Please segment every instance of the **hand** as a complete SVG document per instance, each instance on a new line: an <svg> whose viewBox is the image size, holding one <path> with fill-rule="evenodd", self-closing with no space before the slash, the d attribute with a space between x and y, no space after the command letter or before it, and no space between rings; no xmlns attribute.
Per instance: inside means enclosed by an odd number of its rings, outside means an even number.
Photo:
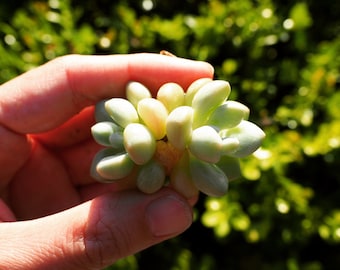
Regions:
<svg viewBox="0 0 340 270"><path fill-rule="evenodd" d="M192 221L192 211L190 203L171 189L163 189L155 194L145 195L133 188L133 179L109 184L96 183L89 175L89 169L93 157L100 147L91 138L90 127L94 124L93 105L104 98L124 96L124 87L129 80L142 81L154 94L163 83L170 81L179 83L185 88L193 81L201 77L213 77L213 69L209 64L161 55L151 54L133 54L129 55L97 56L86 56L72 55L61 57L28 72L0 86L0 222L0 269L100 269L113 263L118 259L127 256L179 234L189 227Z"/></svg>

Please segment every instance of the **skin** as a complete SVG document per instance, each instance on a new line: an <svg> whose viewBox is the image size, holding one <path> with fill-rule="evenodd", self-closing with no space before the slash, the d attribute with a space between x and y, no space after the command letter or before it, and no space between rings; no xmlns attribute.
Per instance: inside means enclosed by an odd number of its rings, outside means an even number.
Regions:
<svg viewBox="0 0 340 270"><path fill-rule="evenodd" d="M155 94L158 88L165 82L177 82L185 89L193 81L202 77L213 77L213 68L207 63L155 54L132 54L130 55L92 56L69 55L58 58L28 72L0 86L0 240L0 269L100 269L112 264L117 260L178 235L188 228L192 222L192 206L197 198L186 199L170 188L165 188L154 194L148 195L141 193L134 188L134 177L110 184L101 184L94 181L88 173L93 156L100 148L93 140L90 133L90 127L94 124L93 105L103 99L113 97L124 97L124 88L128 81L135 80L144 84Z"/></svg>

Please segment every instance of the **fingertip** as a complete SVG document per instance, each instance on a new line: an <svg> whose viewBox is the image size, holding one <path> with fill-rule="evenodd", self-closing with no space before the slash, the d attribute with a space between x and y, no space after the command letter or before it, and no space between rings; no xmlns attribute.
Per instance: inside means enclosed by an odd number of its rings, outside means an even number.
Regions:
<svg viewBox="0 0 340 270"><path fill-rule="evenodd" d="M210 63L202 61L199 61L202 66L203 66L207 73L207 77L212 78L213 78L214 74L215 71L213 66Z"/></svg>
<svg viewBox="0 0 340 270"><path fill-rule="evenodd" d="M1 198L0 200L0 222L11 222L16 221L16 218L14 214L5 203Z"/></svg>
<svg viewBox="0 0 340 270"><path fill-rule="evenodd" d="M188 204L177 196L172 195L168 195L159 197L153 201L147 206L146 211L146 219L150 229L152 233L155 237L169 237L177 235L181 233L187 229L191 225L192 221L192 213L191 209Z"/></svg>
<svg viewBox="0 0 340 270"><path fill-rule="evenodd" d="M130 80L139 81L148 87L152 93L156 93L161 85L167 82L174 82L180 84L185 89L195 80L206 77L212 78L214 74L214 69L212 65L207 62L178 57L170 57L166 55L143 53L135 54L128 55L130 60L129 67L129 74Z"/></svg>

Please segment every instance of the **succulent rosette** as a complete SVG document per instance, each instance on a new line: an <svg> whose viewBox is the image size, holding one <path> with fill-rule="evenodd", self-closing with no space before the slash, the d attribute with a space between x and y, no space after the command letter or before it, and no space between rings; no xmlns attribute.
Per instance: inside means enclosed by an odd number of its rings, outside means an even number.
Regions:
<svg viewBox="0 0 340 270"><path fill-rule="evenodd" d="M92 176L99 181L109 183L127 177L137 168L136 186L145 193L154 193L165 185L169 185L187 197L192 197L200 191L210 196L223 196L228 190L228 182L240 176L241 172L239 159L248 156L259 148L265 135L261 128L248 120L250 108L237 101L228 100L231 90L230 84L223 80L213 80L209 78L202 78L193 82L185 91L180 85L170 82L163 85L159 88L156 97L152 97L151 93L145 86L138 82L130 82L126 87L126 98L113 98L99 102L96 106L95 115L97 123L91 127L91 131L95 141L106 147L97 153L93 160L91 171Z"/></svg>

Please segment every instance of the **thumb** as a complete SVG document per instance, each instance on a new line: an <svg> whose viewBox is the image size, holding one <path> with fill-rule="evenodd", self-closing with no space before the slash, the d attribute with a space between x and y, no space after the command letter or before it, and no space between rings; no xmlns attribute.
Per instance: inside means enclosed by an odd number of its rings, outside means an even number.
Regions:
<svg viewBox="0 0 340 270"><path fill-rule="evenodd" d="M0 237L2 241L0 248L0 269L100 269L112 264L119 259L133 254L141 250L179 234L189 227L192 221L192 210L189 204L176 193L169 189L164 189L155 194L148 195L135 191L126 191L121 193L107 194L60 213L35 220L0 224Z"/></svg>

